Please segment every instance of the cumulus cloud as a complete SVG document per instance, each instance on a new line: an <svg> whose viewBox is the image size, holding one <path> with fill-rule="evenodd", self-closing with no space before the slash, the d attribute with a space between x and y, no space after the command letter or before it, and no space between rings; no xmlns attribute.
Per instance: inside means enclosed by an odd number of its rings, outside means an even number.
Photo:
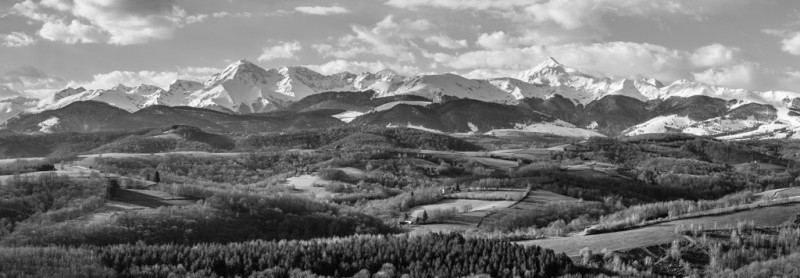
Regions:
<svg viewBox="0 0 800 278"><path fill-rule="evenodd" d="M38 33L45 39L70 43L86 43L105 42L111 44L123 45L140 44L153 40L171 38L175 30L182 27L186 24L200 22L208 16L198 15L190 15L176 4L176 0L149 1L129 0L44 0L37 2L26 0L12 6L11 12L41 22L42 26Z"/></svg>
<svg viewBox="0 0 800 278"><path fill-rule="evenodd" d="M704 46L697 49L695 51L690 58L693 64L698 67L717 67L729 65L740 59L741 48L725 46L720 44L711 44L713 45Z"/></svg>
<svg viewBox="0 0 800 278"><path fill-rule="evenodd" d="M32 45L36 43L36 39L24 33L20 32L13 32L9 34L0 34L0 46L9 47L22 47Z"/></svg>
<svg viewBox="0 0 800 278"><path fill-rule="evenodd" d="M44 23L38 33L43 38L52 41L56 41L68 44L85 43L95 43L103 41L108 38L107 34L95 26L84 24L77 20L73 20L68 24L60 20L56 20L54 21L49 21Z"/></svg>
<svg viewBox="0 0 800 278"><path fill-rule="evenodd" d="M115 71L99 74L95 74L91 80L87 81L70 81L66 86L73 87L83 87L89 89L108 89L120 84L132 87L144 84L153 85L162 88L168 88L170 84L179 79L186 80L201 81L207 79L212 75L221 71L221 69L209 67L182 67L174 71Z"/></svg>
<svg viewBox="0 0 800 278"><path fill-rule="evenodd" d="M288 42L283 42L277 45L270 47L263 48L262 53L257 60L262 62L277 59L298 59L294 54L302 49L302 45L297 41L292 41Z"/></svg>
<svg viewBox="0 0 800 278"><path fill-rule="evenodd" d="M761 70L757 64L750 62L746 62L724 67L713 68L693 74L694 80L704 83L726 87L753 90L759 88Z"/></svg>
<svg viewBox="0 0 800 278"><path fill-rule="evenodd" d="M511 48L520 45L520 42L515 37L509 36L506 32L502 31L499 31L491 33L484 33L480 34L476 42L476 44L486 49L494 50Z"/></svg>
<svg viewBox="0 0 800 278"><path fill-rule="evenodd" d="M784 51L793 55L800 55L800 31L795 33L791 33L786 35L781 41L781 49Z"/></svg>
<svg viewBox="0 0 800 278"><path fill-rule="evenodd" d="M325 15L340 14L344 14L349 13L349 10L343 7L339 6L301 6L295 8L296 11L307 14L316 15Z"/></svg>

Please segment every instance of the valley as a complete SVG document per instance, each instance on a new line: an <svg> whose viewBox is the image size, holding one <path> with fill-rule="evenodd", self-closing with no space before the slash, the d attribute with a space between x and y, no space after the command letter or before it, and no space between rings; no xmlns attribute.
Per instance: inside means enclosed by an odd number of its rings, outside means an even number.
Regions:
<svg viewBox="0 0 800 278"><path fill-rule="evenodd" d="M300 270L337 277L380 272L393 267L404 273L446 277L480 273L495 277L517 271L497 262L487 264L486 257L518 258L530 277L655 276L709 276L714 271L751 271L743 266L793 259L800 245L782 239L797 229L800 142L792 139L800 123L794 112L797 96L787 92L751 92L682 81L665 86L654 79L615 80L592 77L551 59L512 78L470 79L451 74L404 77L393 72L323 75L299 66L265 70L246 61L238 61L204 83L178 80L168 90L146 85L131 87L121 85L108 90L67 89L3 119L0 144L0 257L16 254L28 258L21 264L0 264L0 272L38 269L51 274L63 272L74 259L86 262L86 271L140 277L172 275L247 276L270 270L278 277L295 277ZM292 246L315 246L297 255L327 264L308 264L251 254L250 243L265 251L294 250ZM131 249L167 257L184 251L209 258L188 266L173 261L145 260ZM333 247L357 254L383 254L379 262L369 257L330 258ZM212 253L220 250L259 258L258 265ZM731 259L739 253L732 246L757 249L766 256ZM410 261L378 251L412 252L405 248L416 248ZM441 253L481 246L486 254ZM450 259L448 269L428 258ZM734 234L736 241L719 240L720 234ZM766 238L772 243L753 247L758 238Z"/></svg>

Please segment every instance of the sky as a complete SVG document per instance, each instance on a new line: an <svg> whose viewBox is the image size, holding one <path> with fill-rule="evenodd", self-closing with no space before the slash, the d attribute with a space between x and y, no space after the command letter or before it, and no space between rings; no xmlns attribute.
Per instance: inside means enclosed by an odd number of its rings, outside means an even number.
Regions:
<svg viewBox="0 0 800 278"><path fill-rule="evenodd" d="M264 68L303 65L326 75L349 70L355 73L388 69L404 74L456 73L472 78L508 76L533 67L551 56L565 65L593 75L615 78L656 78L667 84L683 78L721 86L763 91L772 90L800 91L800 1L792 0L391 0L0 0L0 93L14 91L33 97L44 97L58 89L81 86L91 89L109 88L121 83L132 87L143 83L166 87L175 79L204 80L237 60L246 59Z"/></svg>

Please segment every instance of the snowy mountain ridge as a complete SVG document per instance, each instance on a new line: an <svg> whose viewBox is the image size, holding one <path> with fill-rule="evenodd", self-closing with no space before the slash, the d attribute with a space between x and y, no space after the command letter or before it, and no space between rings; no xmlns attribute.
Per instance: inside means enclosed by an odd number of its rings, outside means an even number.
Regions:
<svg viewBox="0 0 800 278"><path fill-rule="evenodd" d="M519 105L527 99L550 99L558 95L578 106L584 107L610 96L625 96L641 102L662 101L675 97L684 98L702 96L729 101L724 110L733 110L749 104L763 104L776 108L774 119L745 120L728 118L721 114L717 120L688 118L684 115L662 115L662 118L648 116L647 121L631 127L623 134L632 135L648 132L691 132L701 134L727 132L738 127L752 129L761 124L779 122L790 127L800 127L800 121L791 110L800 108L800 93L779 91L759 92L721 87L688 80L679 80L665 86L656 79L616 79L596 77L563 65L550 57L540 64L510 77L486 79L471 79L451 73L409 76L404 76L387 69L373 73L367 72L356 74L347 72L325 75L303 66L291 66L272 69L265 69L245 60L235 62L203 82L176 80L166 89L146 84L130 87L121 84L109 89L87 90L83 88L67 88L35 103L29 100L22 103L5 101L1 111L0 122L24 112L33 113L61 108L75 102L90 100L105 102L130 112L154 105L199 107L231 113L260 113L280 109L309 96L331 91L348 92L372 90L376 97L390 97L406 95L420 96L436 102L445 102L451 99L469 99L508 105ZM20 94L5 89L1 94L9 98Z"/></svg>
<svg viewBox="0 0 800 278"><path fill-rule="evenodd" d="M405 77L390 70L384 70L374 73L367 72L359 74L344 72L331 75L324 75L305 67L295 66L267 70L245 60L237 61L202 83L193 81L177 80L166 90L149 85L143 85L133 88L121 85L105 90L91 90L67 88L44 100L38 106L39 110L54 109L76 101L89 100L103 101L132 112L151 105L186 106L215 109L238 113L252 113L273 110L313 94L330 91L356 91L373 90L381 97L409 94L422 96L438 102L447 97L472 99L507 104L516 104L523 98L549 98L558 94L578 104L584 105L609 95L622 95L645 102L651 100L702 95L747 103L753 102L774 105L784 105L800 95L792 92L758 92L720 87L687 80L679 80L665 87L656 79L620 79L598 78L564 66L552 57L532 69L520 72L512 77L487 79L471 79L451 73Z"/></svg>

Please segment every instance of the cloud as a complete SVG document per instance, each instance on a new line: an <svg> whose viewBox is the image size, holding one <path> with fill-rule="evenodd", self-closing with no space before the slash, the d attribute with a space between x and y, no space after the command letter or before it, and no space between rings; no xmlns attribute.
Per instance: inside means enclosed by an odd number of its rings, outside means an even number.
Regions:
<svg viewBox="0 0 800 278"><path fill-rule="evenodd" d="M0 87L4 87L16 91L21 92L23 96L40 98L58 88L63 88L67 83L63 78L49 74L33 66L19 66L1 74L0 75Z"/></svg>
<svg viewBox="0 0 800 278"><path fill-rule="evenodd" d="M549 57L554 57L566 65L597 75L607 75L615 77L625 77L648 76L666 80L673 80L690 77L688 70L691 66L688 60L689 52L676 50L658 45L627 42L608 42L588 44L570 44L546 46L538 45L523 47L492 50L479 50L467 52L457 55L451 55L443 53L432 53L425 55L440 64L456 69L473 71L475 70L494 71L524 70L535 66Z"/></svg>
<svg viewBox="0 0 800 278"><path fill-rule="evenodd" d="M277 59L292 59L290 58L298 59L294 54L302 49L302 45L297 41L293 41L289 42L283 42L277 45L270 47L264 48L261 55L259 56L257 60L262 62L265 61Z"/></svg>
<svg viewBox="0 0 800 278"><path fill-rule="evenodd" d="M339 6L301 6L295 8L296 11L307 14L316 15L324 15L341 14L345 14L350 12L349 10L343 7Z"/></svg>
<svg viewBox="0 0 800 278"><path fill-rule="evenodd" d="M495 1L473 0L387 0L386 5L414 10L430 7L463 11L468 10L485 13L492 17L506 18L514 23L512 27L484 34L483 46L489 49L496 49L500 47L527 46L535 44L545 44L581 42L594 42L610 33L603 20L611 16L624 17L635 17L658 20L667 17L679 17L699 20L706 16L748 4L747 0L665 0L661 1L641 0L499 0Z"/></svg>
<svg viewBox="0 0 800 278"><path fill-rule="evenodd" d="M73 20L68 24L60 20L56 20L54 21L49 21L44 23L38 33L43 38L52 41L56 41L68 44L85 43L96 43L108 39L108 35L101 30L94 26L85 24L77 20Z"/></svg>
<svg viewBox="0 0 800 278"><path fill-rule="evenodd" d="M518 6L524 6L533 2L529 0L499 0L495 1L475 0L390 0L385 3L391 6L402 8L409 8L430 7L454 9L472 9L476 10L499 9L509 9Z"/></svg>
<svg viewBox="0 0 800 278"><path fill-rule="evenodd" d="M734 47L725 46L720 44L711 44L713 45L704 46L699 48L692 54L690 58L693 64L697 67L717 67L729 65L740 59L741 49Z"/></svg>
<svg viewBox="0 0 800 278"><path fill-rule="evenodd" d="M315 49L324 57L334 57L340 59L349 59L361 55L371 55L389 57L400 63L413 63L417 61L416 52L423 51L421 44L433 45L447 49L459 49L468 47L467 41L452 38L441 32L427 19L404 19L396 20L393 15L388 15L372 27L368 27L360 25L351 25L352 33L338 39L335 47L329 44L319 44Z"/></svg>
<svg viewBox="0 0 800 278"><path fill-rule="evenodd" d="M503 31L498 31L491 33L484 33L480 34L476 42L476 44L486 49L495 50L511 48L520 45L520 43Z"/></svg>
<svg viewBox="0 0 800 278"><path fill-rule="evenodd" d="M42 27L38 33L45 39L73 44L78 43L93 43L102 42L118 45L142 44L154 40L171 38L175 30L183 27L184 25L203 21L208 16L202 15L188 15L185 10L176 5L176 0L147 1L133 0L44 0L38 3L31 0L26 0L12 6L11 12L42 23Z"/></svg>
<svg viewBox="0 0 800 278"><path fill-rule="evenodd" d="M762 30L763 33L775 36L781 38L780 42L781 50L787 53L794 55L800 56L800 19L794 18L791 22L787 24L784 28L780 29L766 29Z"/></svg>
<svg viewBox="0 0 800 278"><path fill-rule="evenodd" d="M355 61L343 60L340 59L327 62L323 64L315 65L307 65L306 67L326 75L334 74L346 71L355 73L366 72L375 72L386 69L392 70L400 74L410 75L419 74L419 68L413 66L393 64L389 64L378 61L374 62Z"/></svg>
<svg viewBox="0 0 800 278"><path fill-rule="evenodd" d="M86 81L71 81L66 85L70 87L83 87L89 89L108 89L120 84L132 87L144 84L150 84L164 89L168 88L170 84L179 79L185 80L202 81L208 78L212 75L221 71L221 69L208 67L182 67L174 71L115 71L94 75L92 80Z"/></svg>
<svg viewBox="0 0 800 278"><path fill-rule="evenodd" d="M64 0L42 0L41 5L60 11L67 11L71 10L72 6L72 1Z"/></svg>
<svg viewBox="0 0 800 278"><path fill-rule="evenodd" d="M793 55L800 55L800 32L797 32L785 35L781 42L781 49L784 51Z"/></svg>
<svg viewBox="0 0 800 278"><path fill-rule="evenodd" d="M604 15L610 14L624 16L634 16L645 17L675 15L688 16L698 18L710 14L746 4L747 0L665 0L661 1L639 0L504 0L491 1L477 0L387 0L386 4L395 7L413 9L424 7L444 8L458 10L499 11L506 12L520 10L534 21L539 23L550 22L556 23L567 29L573 29L587 25L596 25Z"/></svg>
<svg viewBox="0 0 800 278"><path fill-rule="evenodd" d="M35 20L44 22L57 20L59 18L55 15L44 11L46 6L42 4L37 3L31 0L26 0L21 2L20 2L13 5L10 10L11 13L15 14Z"/></svg>
<svg viewBox="0 0 800 278"><path fill-rule="evenodd" d="M36 43L36 40L32 37L24 33L20 32L13 32L9 34L0 34L0 46L9 47L22 47L32 45Z"/></svg>
<svg viewBox="0 0 800 278"><path fill-rule="evenodd" d="M733 88L753 90L758 89L761 77L761 70L757 63L745 62L739 64L723 67L713 68L693 74L694 80L704 83L726 87Z"/></svg>
<svg viewBox="0 0 800 278"><path fill-rule="evenodd" d="M398 61L407 62L412 62L416 61L416 56L411 52L408 44L405 40L409 39L415 33L427 30L431 24L426 20L421 19L416 21L410 20L403 20L400 22L395 22L392 15L386 17L381 21L377 23L375 27L371 29L360 25L353 25L351 28L355 35L349 35L340 39L339 46L345 48L354 43L356 43L355 47L360 47L365 50L364 44L368 45L372 54L396 58Z"/></svg>
<svg viewBox="0 0 800 278"><path fill-rule="evenodd" d="M65 85L65 79L44 72L36 67L30 66L21 66L12 69L0 75L0 84L4 85L17 90L22 91L26 89L40 89L57 87Z"/></svg>
<svg viewBox="0 0 800 278"><path fill-rule="evenodd" d="M464 48L468 47L466 40L456 40L449 37L441 34L430 37L425 38L425 42L429 44L434 44L444 48L451 49L457 49Z"/></svg>
<svg viewBox="0 0 800 278"><path fill-rule="evenodd" d="M319 44L313 44L312 47L315 50L324 58L333 57L339 59L349 59L354 58L359 55L370 51L364 46L358 46L352 45L349 47L345 47L348 43L341 42L340 45L344 45L340 48L335 48L332 45L323 43ZM352 37L347 37L348 39L352 39Z"/></svg>

